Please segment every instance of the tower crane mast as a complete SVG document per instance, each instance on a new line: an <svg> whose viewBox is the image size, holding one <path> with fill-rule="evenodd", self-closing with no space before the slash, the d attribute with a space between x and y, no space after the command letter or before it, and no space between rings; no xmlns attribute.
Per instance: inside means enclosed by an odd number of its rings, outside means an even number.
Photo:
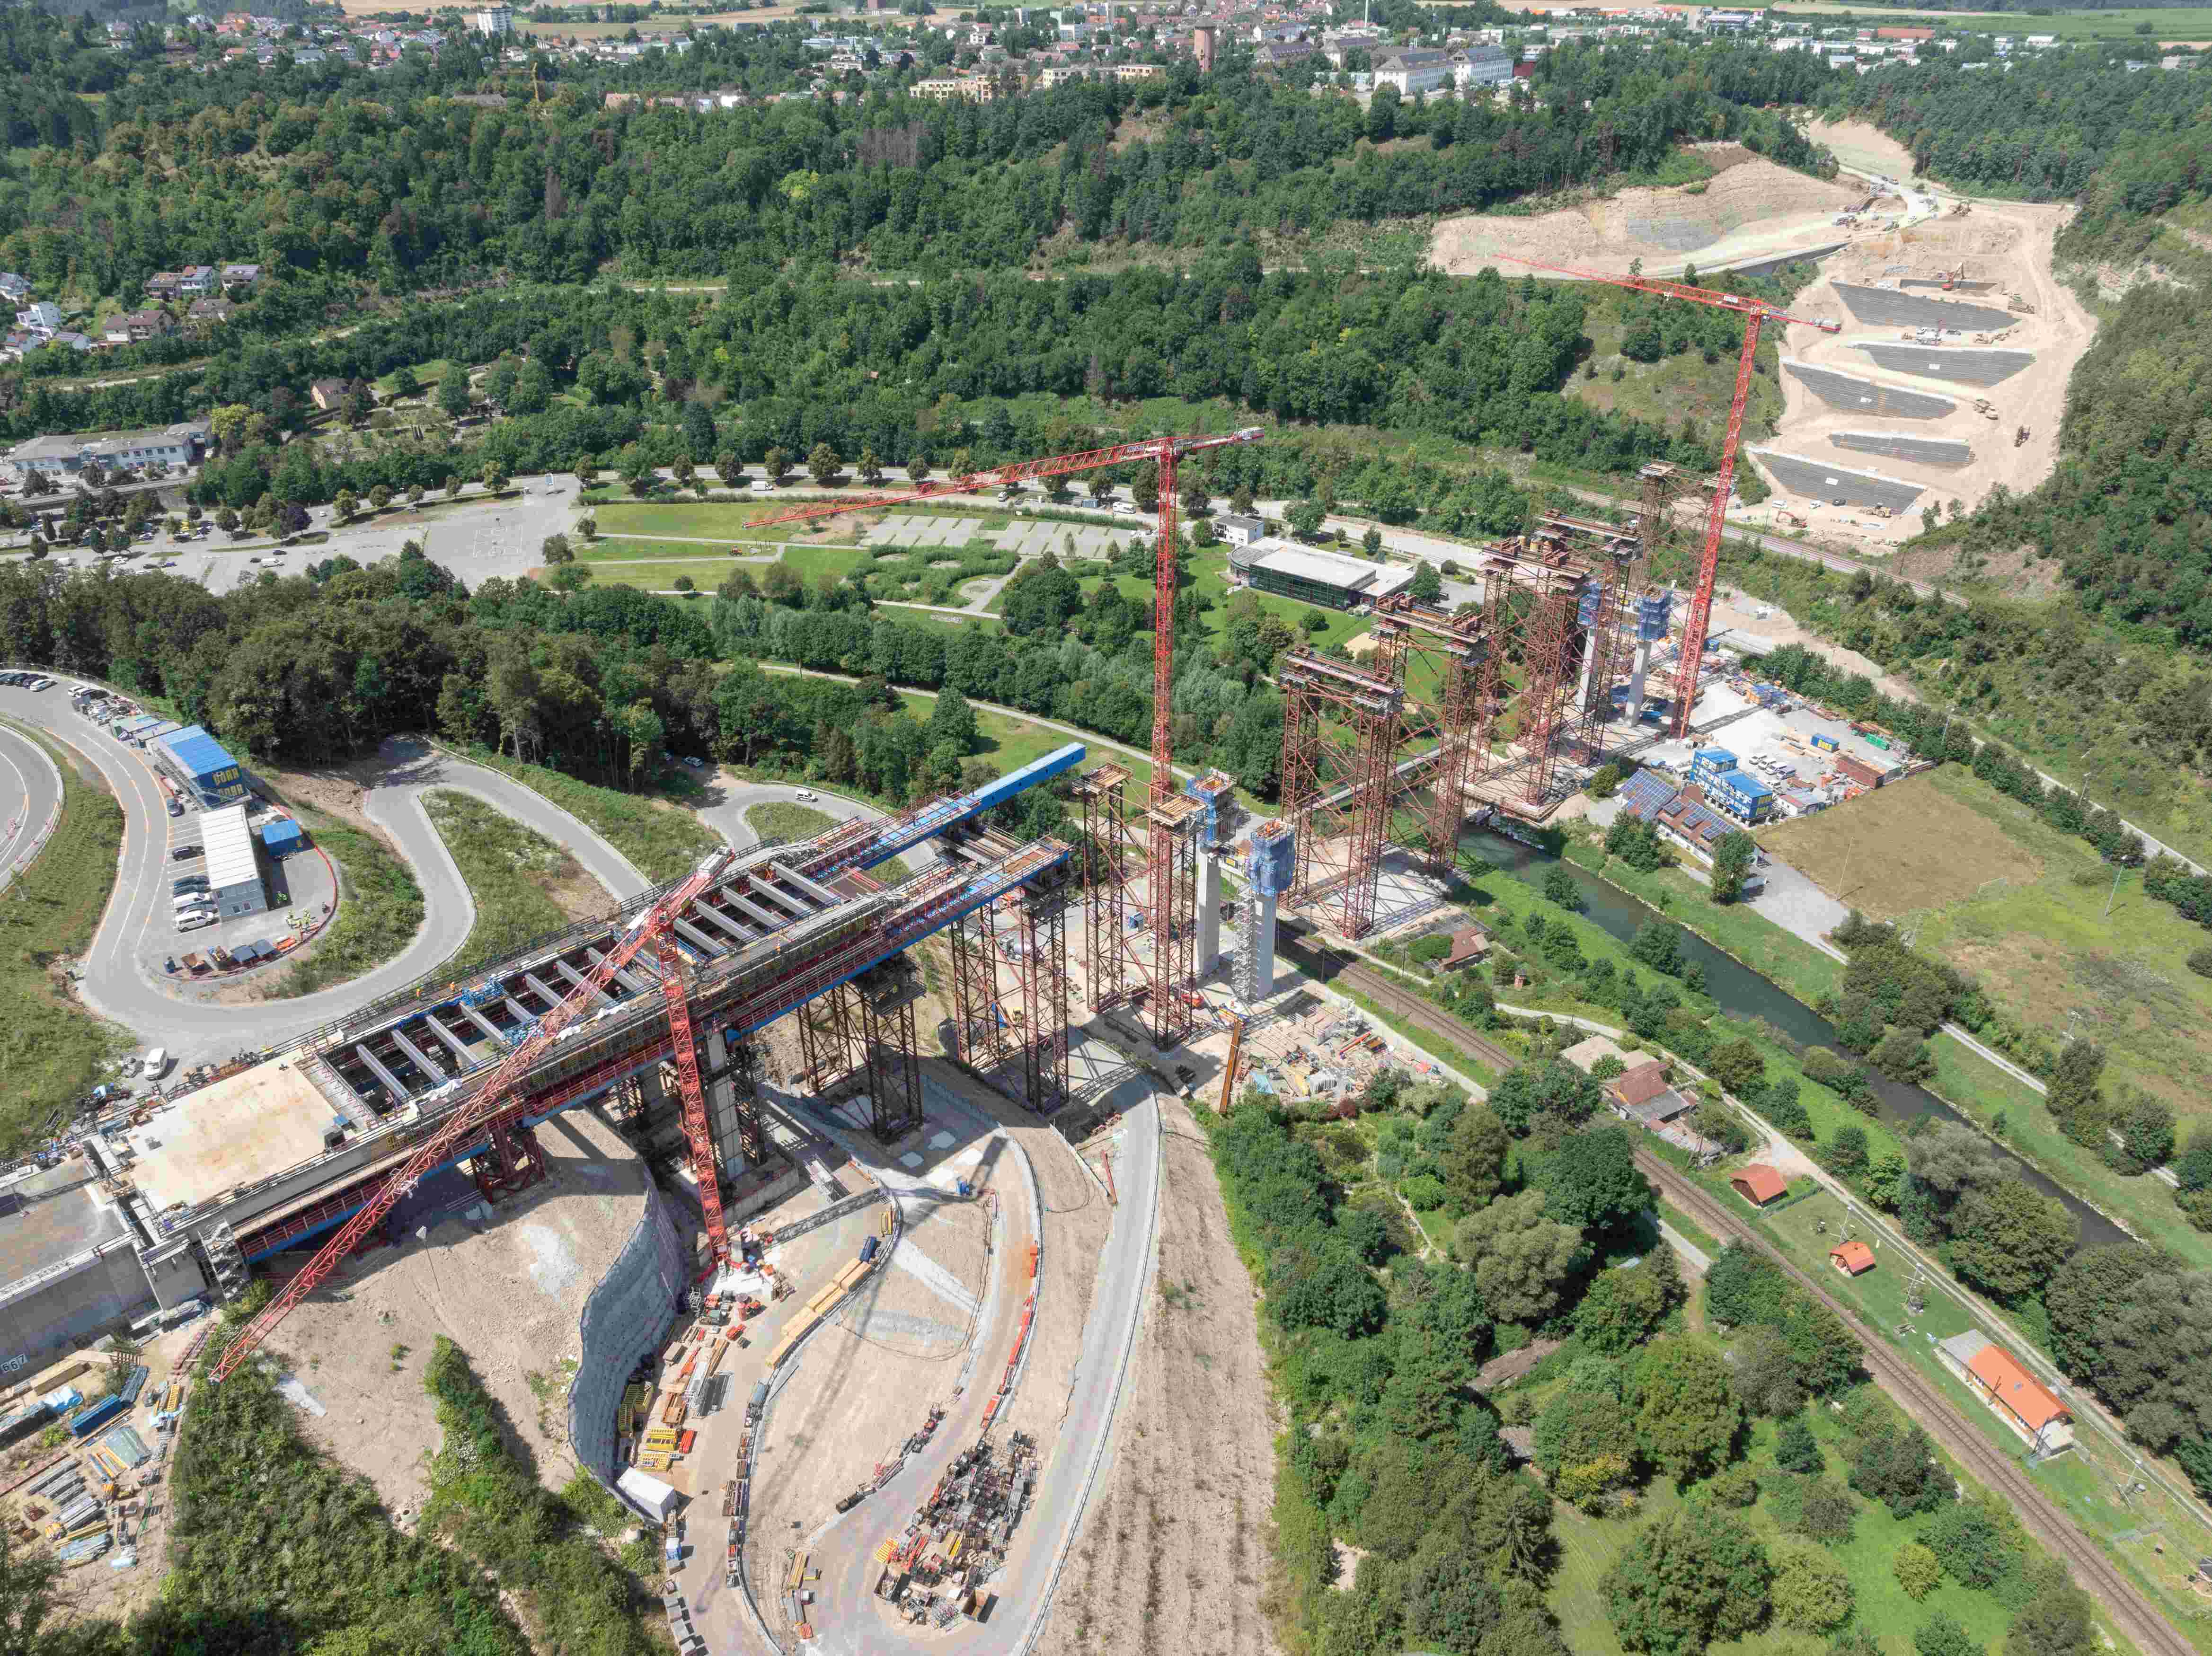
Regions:
<svg viewBox="0 0 2212 1656"><path fill-rule="evenodd" d="M971 494L1129 463L1154 462L1158 469L1155 583L1153 721L1149 799L1154 809L1150 835L1148 896L1154 961L1150 1010L1155 1039L1163 1046L1174 1046L1193 1027L1182 961L1188 952L1170 895L1175 883L1175 833L1158 811L1174 791L1170 732L1177 540L1176 474L1180 459L1210 449L1259 442L1266 432L1255 426L1221 435L1163 435L1096 450L1026 460L857 499L801 503L750 522L747 527L813 519L952 494Z"/></svg>
<svg viewBox="0 0 2212 1656"><path fill-rule="evenodd" d="M289 1312L327 1277L429 1172L444 1163L513 1102L514 1091L530 1069L577 1016L597 1002L606 985L648 944L655 944L678 916L714 883L735 853L723 848L705 858L684 881L632 920L589 976L542 1019L533 1032L507 1055L469 1101L455 1109L249 1324L230 1342L213 1372L216 1382L228 1378ZM689 1057L684 1101L686 1132L706 1128L703 1104L694 1107L698 1090L696 1054L690 1052L688 1006L676 1034L680 1070ZM706 1143L702 1192L718 1261L726 1253L718 1188L714 1185L712 1143ZM694 1167L699 1166L700 1142L693 1138Z"/></svg>
<svg viewBox="0 0 2212 1656"><path fill-rule="evenodd" d="M1743 338L1720 464L1713 488L1695 586L1685 624L1672 730L1678 739L1687 735L1716 586L1719 551L1757 347L1763 325L1768 322L1808 325L1833 335L1843 331L1839 320L1798 317L1766 300L1642 276L1619 276L1500 254L1508 262L1576 278L1736 312L1744 318Z"/></svg>

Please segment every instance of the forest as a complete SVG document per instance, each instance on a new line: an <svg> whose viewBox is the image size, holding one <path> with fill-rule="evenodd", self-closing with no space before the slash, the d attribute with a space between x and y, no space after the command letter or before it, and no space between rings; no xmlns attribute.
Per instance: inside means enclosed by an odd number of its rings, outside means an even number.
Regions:
<svg viewBox="0 0 2212 1656"><path fill-rule="evenodd" d="M1050 237L1193 248L1250 230L1294 232L1495 203L1658 163L1684 138L1735 138L1789 165L1812 167L1816 152L1775 107L1818 101L1837 76L1808 55L1717 46L1575 47L1545 58L1533 92L1509 104L1313 99L1302 86L1228 70L1202 79L1187 62L1158 83L1071 85L985 105L911 100L896 84L840 104L806 98L703 115L672 106L605 108L600 92L646 75L662 90L724 85L763 53L804 64L799 24L741 36L721 33L648 69L543 65L555 88L544 111L454 101L494 82L495 69L466 38L371 77L342 64L214 65L200 75L147 74L107 87L87 130L67 26L18 11L0 56L23 66L1 108L16 154L0 179L0 262L44 289L136 296L147 276L189 263L256 258L283 278L335 276L392 292L486 279L586 282L613 267L626 275L712 276L788 259L849 262L878 270L929 272L1021 265Z"/></svg>

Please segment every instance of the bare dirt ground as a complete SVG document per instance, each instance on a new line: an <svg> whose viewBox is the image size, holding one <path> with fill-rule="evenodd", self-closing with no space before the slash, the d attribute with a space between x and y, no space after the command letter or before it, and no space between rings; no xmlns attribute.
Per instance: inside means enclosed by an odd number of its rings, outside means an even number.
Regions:
<svg viewBox="0 0 2212 1656"><path fill-rule="evenodd" d="M1807 327L1787 327L1780 348L1783 355L1885 382L1938 391L1958 400L1958 411L1941 420L1894 420L1830 408L1791 375L1783 374L1784 416L1771 445L1792 454L1824 458L1925 486L1917 507L1959 502L1970 512L1999 484L2017 494L2035 488L2056 463L2059 416L2069 373L2093 339L2096 322L2053 272L2053 243L2074 208L1975 201L1965 216L1946 215L1896 233L1862 239L1821 263L1821 280L1792 301L1798 314L1842 318L1844 331L1832 337ZM1984 388L1897 373L1875 366L1857 343L1899 339L1900 331L1856 323L1833 290L1834 281L1869 284L1904 276L1923 276L1963 266L1968 280L1993 283L1987 292L1961 295L1966 301L2003 306L2007 294L2017 294L2034 308L1995 334L1968 333L1946 344L1990 343L2036 353L2032 365L1995 386ZM1809 531L1856 554L1887 554L1923 530L1918 510L1887 520L1862 507L1835 507L1777 489L1771 502L1738 515L1747 521L1768 522L1778 507L1802 515ZM1972 463L1957 469L1838 449L1830 437L1844 431L1891 430L1911 435L1961 439L1972 446ZM1856 122L1830 127L1816 123L1813 134L1851 164L1910 172L1911 156L1879 130ZM1948 566L1910 572L1924 579L1948 573ZM1994 421L1974 410L1978 397L1994 405ZM2030 433L2024 444L2014 440L2021 425Z"/></svg>
<svg viewBox="0 0 2212 1656"><path fill-rule="evenodd" d="M1815 143L1827 148L1844 166L1904 181L1913 178L1916 170L1913 157L1905 146L1870 123L1851 120L1834 123L1816 119L1806 124L1807 135Z"/></svg>
<svg viewBox="0 0 2212 1656"><path fill-rule="evenodd" d="M368 1253L290 1313L281 1342L283 1361L327 1413L299 1416L309 1438L372 1481L387 1507L404 1523L427 1494L426 1465L439 1440L432 1401L420 1384L422 1365L441 1333L459 1344L549 1487L560 1488L574 1471L566 1441L566 1363L575 1358L581 1307L643 1215L647 1169L617 1132L586 1111L572 1111L537 1130L550 1172L546 1181L499 1204L493 1222L481 1230L456 1212L416 1221L401 1247Z"/></svg>
<svg viewBox="0 0 2212 1656"><path fill-rule="evenodd" d="M1203 1142L1183 1102L1163 1097L1166 1125L1156 1297L1149 1309L1111 1455L1074 1546L1041 1649L1054 1656L1171 1651L1198 1656L1271 1656L1277 1647L1260 1605L1267 1574L1266 1532L1273 1474L1273 1439L1279 1426L1261 1359L1250 1282L1230 1237L1218 1185Z"/></svg>
<svg viewBox="0 0 2212 1656"><path fill-rule="evenodd" d="M1632 188L1542 215L1476 215L1441 221L1432 234L1430 260L1452 274L1473 274L1503 255L1560 262L1607 274L1629 274L1632 263L1640 260L1644 274L1678 273L1685 263L1706 265L1802 245L1840 238L1848 233L1832 228L1836 214L1864 200L1865 191L1851 183L1822 181L1776 165L1732 145L1699 146L1705 160L1721 170L1705 184L1665 189Z"/></svg>
<svg viewBox="0 0 2212 1656"><path fill-rule="evenodd" d="M1711 616L1711 627L1742 629L1771 640L1777 646L1797 644L1822 659L1869 676L1881 694L1900 700L1917 700L1917 694L1908 682L1887 672L1870 658L1804 630L1787 612L1731 588L1717 590Z"/></svg>

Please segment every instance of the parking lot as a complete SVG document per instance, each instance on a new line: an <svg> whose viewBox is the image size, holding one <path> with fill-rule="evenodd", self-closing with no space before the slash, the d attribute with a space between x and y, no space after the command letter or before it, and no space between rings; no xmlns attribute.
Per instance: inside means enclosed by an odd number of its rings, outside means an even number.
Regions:
<svg viewBox="0 0 2212 1656"><path fill-rule="evenodd" d="M165 937L157 929L148 964L169 975L207 979L223 972L261 973L289 955L295 940L325 918L337 895L328 862L310 846L279 860L257 852L269 899L268 912L241 916L188 931L171 927ZM200 829L202 813L188 807L182 816L170 818L170 882L205 874L207 868ZM249 811L249 825L257 828L283 814L257 802ZM249 949L262 956L249 967L240 964ZM179 858L177 852L189 848L196 854ZM190 961L192 956L203 963L197 971Z"/></svg>

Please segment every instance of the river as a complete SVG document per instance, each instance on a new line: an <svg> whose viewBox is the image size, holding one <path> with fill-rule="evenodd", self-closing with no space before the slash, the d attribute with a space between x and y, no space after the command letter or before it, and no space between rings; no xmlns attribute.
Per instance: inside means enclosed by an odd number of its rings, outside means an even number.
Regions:
<svg viewBox="0 0 2212 1656"><path fill-rule="evenodd" d="M1827 1021L1776 985L1684 927L1683 957L1704 968L1706 992L1731 1018L1759 1020L1804 1046L1826 1046L1848 1058ZM1473 830L1462 842L1503 871L1534 884L1553 867L1565 868L1581 893L1583 917L1625 943L1650 919L1672 919L1581 866L1490 830ZM1990 1147L2023 1183L2061 1202L2076 1220L2084 1247L2129 1240L2127 1234L2109 1219L1993 1140ZM1920 1087L1894 1082L1869 1069L1879 1118L1901 1131L1913 1119L1929 1117L1974 1125L1950 1106Z"/></svg>

